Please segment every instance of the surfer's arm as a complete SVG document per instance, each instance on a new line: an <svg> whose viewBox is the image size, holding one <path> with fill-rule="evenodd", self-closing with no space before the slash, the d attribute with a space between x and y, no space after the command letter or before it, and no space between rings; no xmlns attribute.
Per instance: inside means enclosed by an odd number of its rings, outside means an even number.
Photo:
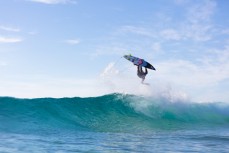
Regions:
<svg viewBox="0 0 229 153"><path fill-rule="evenodd" d="M143 72L142 68L143 67L138 65L138 70L141 74Z"/></svg>
<svg viewBox="0 0 229 153"><path fill-rule="evenodd" d="M137 69L137 71L140 72L140 66L138 64Z"/></svg>
<svg viewBox="0 0 229 153"><path fill-rule="evenodd" d="M146 67L145 70L145 74L148 74L148 71Z"/></svg>

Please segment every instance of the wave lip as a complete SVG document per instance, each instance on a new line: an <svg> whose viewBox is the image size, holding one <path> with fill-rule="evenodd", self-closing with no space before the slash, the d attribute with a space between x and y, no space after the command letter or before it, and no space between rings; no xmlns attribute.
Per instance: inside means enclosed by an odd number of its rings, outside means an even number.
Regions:
<svg viewBox="0 0 229 153"><path fill-rule="evenodd" d="M46 131L55 129L56 130L74 130L79 131L83 130L90 131L119 132L148 131L190 128L198 128L202 127L206 128L219 127L229 127L229 107L227 104L219 103L210 103L206 104L174 102L172 103L164 99L156 99L130 95L116 94L110 94L108 95L98 97L82 98L77 97L73 98L47 98L25 99L21 99L5 97L0 98L0 123L0 130L9 131Z"/></svg>

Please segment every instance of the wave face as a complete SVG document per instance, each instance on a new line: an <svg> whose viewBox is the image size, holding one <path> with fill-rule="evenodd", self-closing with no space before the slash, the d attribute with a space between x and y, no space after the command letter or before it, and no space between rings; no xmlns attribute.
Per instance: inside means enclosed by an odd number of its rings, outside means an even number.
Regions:
<svg viewBox="0 0 229 153"><path fill-rule="evenodd" d="M25 99L21 99L5 97L0 97L0 131L12 131L17 132L28 131L37 132L59 130L82 131L121 132L131 132L148 131L165 130L184 129L191 128L189 129L198 128L229 127L229 104L217 103L199 104L195 103L171 102L162 98L154 99L130 95L114 94L110 94L104 96L88 98L47 98Z"/></svg>

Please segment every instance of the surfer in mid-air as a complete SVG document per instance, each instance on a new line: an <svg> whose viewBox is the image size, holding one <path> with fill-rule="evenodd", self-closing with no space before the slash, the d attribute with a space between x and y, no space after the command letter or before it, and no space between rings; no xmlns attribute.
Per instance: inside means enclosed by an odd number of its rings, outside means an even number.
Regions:
<svg viewBox="0 0 229 153"><path fill-rule="evenodd" d="M145 85L151 85L148 83L144 83L145 78L148 73L148 70L146 69L155 70L156 70L152 65L143 59L130 55L124 55L124 58L128 60L133 63L133 64L137 66L137 76L142 79L141 83ZM142 67L145 67L145 71L142 70Z"/></svg>
<svg viewBox="0 0 229 153"><path fill-rule="evenodd" d="M139 66L138 64L137 69L137 73L138 77L142 79L141 83L143 83L147 74L148 74L148 71L146 67L145 69L145 73L142 69L142 66Z"/></svg>

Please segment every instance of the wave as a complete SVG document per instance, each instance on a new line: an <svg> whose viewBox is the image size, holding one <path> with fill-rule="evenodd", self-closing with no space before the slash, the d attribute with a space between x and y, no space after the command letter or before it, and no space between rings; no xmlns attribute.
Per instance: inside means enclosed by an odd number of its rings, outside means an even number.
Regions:
<svg viewBox="0 0 229 153"><path fill-rule="evenodd" d="M81 98L77 97L73 98L46 98L24 99L20 99L8 97L0 97L0 131L46 131L50 130L51 131L55 129L80 131L84 130L89 131L114 132L127 132L144 131L167 130L190 128L198 128L202 127L206 128L219 127L229 127L229 105L222 103L201 103L169 102L168 100L161 98L140 97L140 96L117 94L111 94L98 97Z"/></svg>

